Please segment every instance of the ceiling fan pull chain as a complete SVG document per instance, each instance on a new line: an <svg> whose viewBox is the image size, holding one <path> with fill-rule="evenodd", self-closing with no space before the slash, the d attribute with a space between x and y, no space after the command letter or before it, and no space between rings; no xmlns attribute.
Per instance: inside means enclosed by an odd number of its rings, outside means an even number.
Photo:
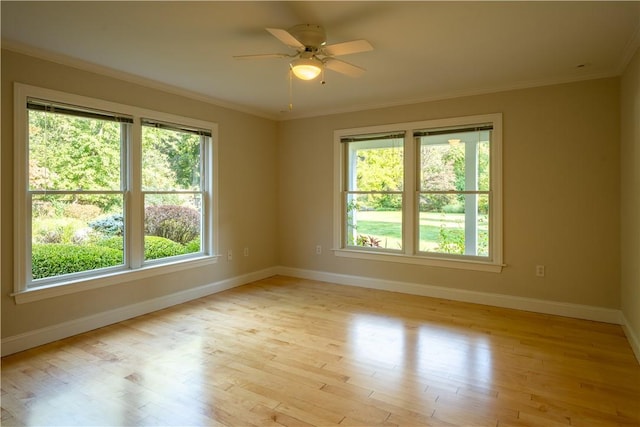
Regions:
<svg viewBox="0 0 640 427"><path fill-rule="evenodd" d="M289 71L289 106L288 104L289 111L292 111L293 109L292 94L292 86L293 76L293 72L290 68Z"/></svg>

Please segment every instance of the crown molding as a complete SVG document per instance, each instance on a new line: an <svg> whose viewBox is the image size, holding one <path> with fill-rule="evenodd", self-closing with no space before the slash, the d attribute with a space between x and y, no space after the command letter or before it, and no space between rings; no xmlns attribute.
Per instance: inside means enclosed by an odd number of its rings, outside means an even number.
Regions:
<svg viewBox="0 0 640 427"><path fill-rule="evenodd" d="M161 91L224 108L251 115L272 120L278 120L277 116L264 111L251 108L205 95L182 88L104 66L78 59L70 56L41 49L32 46L17 42L3 39L1 47L6 50L40 59L81 70L117 79L152 89Z"/></svg>

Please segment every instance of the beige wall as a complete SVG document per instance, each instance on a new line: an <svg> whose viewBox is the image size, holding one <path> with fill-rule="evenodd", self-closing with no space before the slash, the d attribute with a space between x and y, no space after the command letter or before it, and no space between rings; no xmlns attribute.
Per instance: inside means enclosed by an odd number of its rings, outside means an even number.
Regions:
<svg viewBox="0 0 640 427"><path fill-rule="evenodd" d="M279 126L279 178L280 264L289 267L494 293L611 308L620 307L619 168L619 79L612 78L447 100L323 117L281 122ZM335 257L328 249L332 246L333 130L342 128L490 113L503 112L504 261L508 265L500 274L468 271ZM535 277L536 264L546 265L546 278ZM316 243L325 248L321 256L314 253Z"/></svg>
<svg viewBox="0 0 640 427"><path fill-rule="evenodd" d="M7 337L217 281L279 265L296 268L369 277L620 309L620 80L613 78L499 93L278 123L191 99L3 50L2 55L1 235L2 337ZM15 81L215 122L219 124L219 157L220 247L222 254L231 247L238 256L244 246L249 246L251 255L197 269L16 306L9 294L12 290L12 250L13 142L12 85ZM333 163L333 129L489 113L502 112L504 125L504 259L507 267L499 274L340 258L332 255ZM638 81L627 77L639 68L637 54L634 67L628 70L622 87L634 86L634 112L625 112L627 133L634 132L635 144L624 149L635 153L634 162L626 167L627 174L635 173L635 184L623 193L638 193L638 137ZM640 309L623 300L626 317L640 330ZM636 268L632 287L623 295L638 302L638 276ZM639 234L636 223L623 215L623 229ZM546 266L546 278L536 278L534 268L538 263ZM626 259L638 259L638 240L632 252L624 247ZM322 255L314 254L317 243L324 248ZM638 217L638 200L636 194L634 218Z"/></svg>
<svg viewBox="0 0 640 427"><path fill-rule="evenodd" d="M1 63L2 91L1 189L2 265L1 274L2 338L102 312L206 284L271 267L277 264L276 177L276 124L272 121L156 90L3 50ZM219 244L222 254L230 247L236 255L231 263L223 258L215 265L152 278L25 304L17 305L9 295L13 290L13 232L12 228L13 166L13 85L15 81L33 85L214 122L219 126L219 182ZM250 248L250 256L246 258L239 255L246 246Z"/></svg>
<svg viewBox="0 0 640 427"><path fill-rule="evenodd" d="M629 328L635 337L636 346L640 345L640 302L640 49L638 49L634 57L628 66L621 80L621 258L622 262L621 275L621 307Z"/></svg>

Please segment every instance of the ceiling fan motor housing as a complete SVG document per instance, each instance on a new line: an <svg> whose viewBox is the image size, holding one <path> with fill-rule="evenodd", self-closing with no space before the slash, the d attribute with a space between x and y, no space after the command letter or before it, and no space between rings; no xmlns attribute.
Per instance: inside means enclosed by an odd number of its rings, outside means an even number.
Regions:
<svg viewBox="0 0 640 427"><path fill-rule="evenodd" d="M300 24L289 29L288 32L307 48L312 48L316 50L326 44L326 33L323 27L313 24Z"/></svg>

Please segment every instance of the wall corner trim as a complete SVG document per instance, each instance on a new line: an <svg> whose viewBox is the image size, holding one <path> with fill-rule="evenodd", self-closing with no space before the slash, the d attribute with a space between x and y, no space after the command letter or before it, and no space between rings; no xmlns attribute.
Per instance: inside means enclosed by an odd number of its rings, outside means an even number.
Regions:
<svg viewBox="0 0 640 427"><path fill-rule="evenodd" d="M638 335L634 331L622 312L622 325L624 332L635 355L639 364L640 362L640 339Z"/></svg>
<svg viewBox="0 0 640 427"><path fill-rule="evenodd" d="M258 280L273 276L278 273L273 267L238 276L152 299L69 321L5 338L1 342L1 355L5 356L102 327L156 311L246 284Z"/></svg>

